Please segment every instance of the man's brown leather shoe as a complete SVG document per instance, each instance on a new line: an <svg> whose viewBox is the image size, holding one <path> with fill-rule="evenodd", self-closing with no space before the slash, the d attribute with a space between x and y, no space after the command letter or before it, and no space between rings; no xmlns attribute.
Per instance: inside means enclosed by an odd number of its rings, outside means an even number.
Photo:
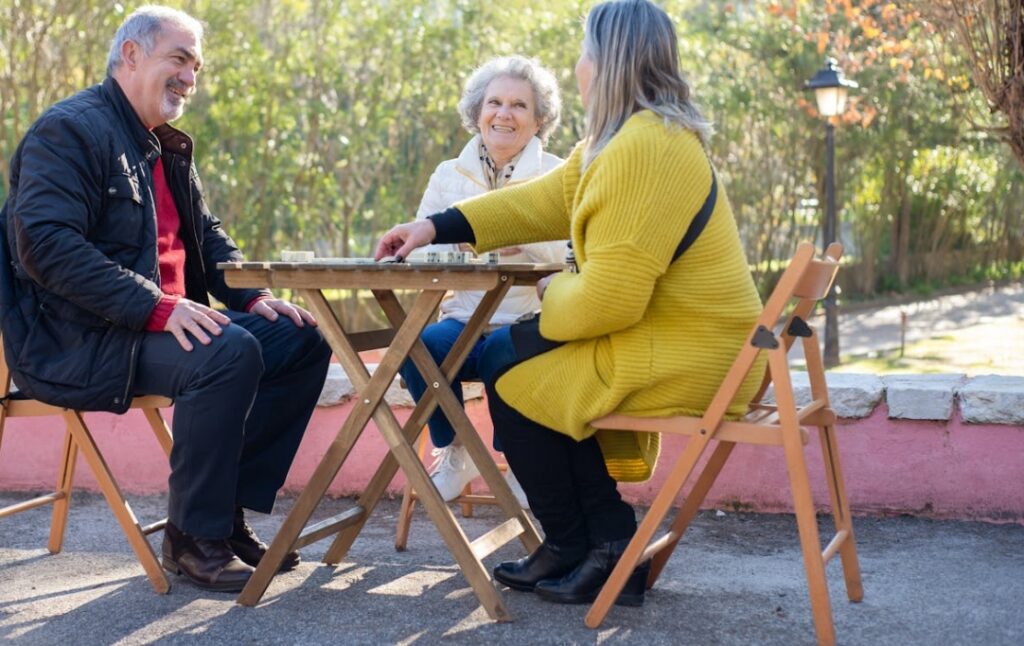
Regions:
<svg viewBox="0 0 1024 646"><path fill-rule="evenodd" d="M165 527L162 548L162 567L173 573L183 575L198 587L209 590L227 592L237 592L241 591L254 571L252 567L244 563L233 553L226 540L197 538L180 531L169 521Z"/></svg>
<svg viewBox="0 0 1024 646"><path fill-rule="evenodd" d="M235 512L232 535L226 540L231 550L245 563L256 568L269 547L259 539L245 521L243 509L239 506ZM290 551L285 556L277 572L285 572L295 569L301 560L297 551Z"/></svg>

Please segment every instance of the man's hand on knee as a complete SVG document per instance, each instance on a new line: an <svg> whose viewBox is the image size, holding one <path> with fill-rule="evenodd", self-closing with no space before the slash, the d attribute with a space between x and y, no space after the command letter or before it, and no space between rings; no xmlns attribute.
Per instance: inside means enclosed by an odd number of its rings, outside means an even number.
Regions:
<svg viewBox="0 0 1024 646"><path fill-rule="evenodd" d="M313 326L317 326L317 322L311 313L306 310L287 301L274 298L269 298L258 301L248 312L260 315L271 321L276 321L282 314L290 319L296 326L301 327L308 323Z"/></svg>
<svg viewBox="0 0 1024 646"><path fill-rule="evenodd" d="M165 325L164 330L173 334L177 341L185 351L191 351L194 347L185 332L190 334L203 345L208 345L211 341L210 335L219 336L222 331L222 327L231 323L230 319L224 314L204 305L181 297L176 303Z"/></svg>

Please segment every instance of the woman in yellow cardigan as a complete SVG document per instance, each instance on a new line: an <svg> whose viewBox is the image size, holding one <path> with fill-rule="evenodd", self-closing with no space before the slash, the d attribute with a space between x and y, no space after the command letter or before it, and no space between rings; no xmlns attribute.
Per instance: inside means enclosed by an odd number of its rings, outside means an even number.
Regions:
<svg viewBox="0 0 1024 646"><path fill-rule="evenodd" d="M543 302L538 327L519 324L495 332L490 353L480 361L495 431L545 533L545 543L526 559L499 564L493 575L505 585L563 603L591 603L636 530L634 511L617 493L616 482L648 479L658 456L658 436L625 432L596 432L587 422L614 411L637 415L699 414L706 408L761 309L731 211L705 152L709 126L691 101L689 87L680 75L675 31L667 15L647 0L618 0L597 5L588 15L583 46L576 73L587 116L587 134L565 163L538 179L460 203L424 221L397 226L382 238L375 255L407 257L414 248L433 242L471 242L478 251L531 242L571 238L578 270L549 276L537 286ZM646 565L631 577L617 603L637 606L643 601ZM742 413L758 382L750 379L734 404L733 413Z"/></svg>

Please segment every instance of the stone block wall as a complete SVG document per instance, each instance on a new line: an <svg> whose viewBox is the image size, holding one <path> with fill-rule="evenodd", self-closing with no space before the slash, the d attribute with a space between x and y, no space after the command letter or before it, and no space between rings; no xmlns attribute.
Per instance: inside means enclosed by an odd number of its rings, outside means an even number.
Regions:
<svg viewBox="0 0 1024 646"><path fill-rule="evenodd" d="M910 375L888 376L829 373L831 403L840 417L837 427L847 489L855 514L911 514L935 517L1024 523L1024 377L944 375ZM129 493L151 493L166 490L168 466L139 412L133 411L123 416L95 413L86 416L120 486ZM790 496L781 448L741 446L734 451L707 500L707 507L777 512L790 510ZM0 490L41 490L51 488L56 477L63 434L62 423L55 418L10 419L0 447ZM351 409L352 386L338 365L332 366L324 391L285 486L289 491L301 490ZM354 448L354 453L331 487L333 495L354 495L364 488L387 449L372 423ZM650 482L621 486L625 497L636 504L649 504L685 444L685 438L667 436L657 471ZM466 384L467 412L486 442L490 444L491 426L479 384ZM815 432L806 451L816 501L824 511L829 503ZM387 396L401 422L407 419L412 401L396 381ZM95 482L84 462L76 470L76 486L96 490ZM808 398L808 383L798 372L794 379L798 397ZM404 482L399 474L388 491L399 496Z"/></svg>

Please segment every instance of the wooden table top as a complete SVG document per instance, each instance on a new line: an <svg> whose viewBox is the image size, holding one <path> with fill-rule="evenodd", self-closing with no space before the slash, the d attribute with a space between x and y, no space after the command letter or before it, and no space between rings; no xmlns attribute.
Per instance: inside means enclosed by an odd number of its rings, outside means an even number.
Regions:
<svg viewBox="0 0 1024 646"><path fill-rule="evenodd" d="M335 259L326 258L305 262L252 261L218 263L217 267L225 272L225 279L230 286L244 288L274 287L308 289L340 288L393 289L492 289L501 281L512 280L514 284L533 284L546 275L562 271L565 267L562 263L420 263L414 262L392 263L378 263L368 259L339 258Z"/></svg>

